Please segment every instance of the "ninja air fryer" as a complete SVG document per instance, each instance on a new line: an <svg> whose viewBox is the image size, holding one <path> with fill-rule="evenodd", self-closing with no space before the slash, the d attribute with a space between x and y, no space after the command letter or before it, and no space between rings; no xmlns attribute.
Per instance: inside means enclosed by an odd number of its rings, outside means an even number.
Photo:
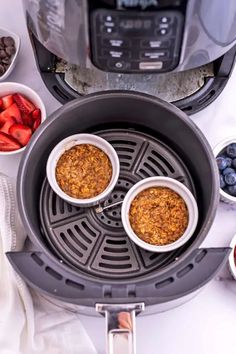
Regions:
<svg viewBox="0 0 236 354"><path fill-rule="evenodd" d="M23 0L26 18L39 70L48 88L57 99L64 103L78 96L105 90L133 90L148 93L173 103L180 108L190 114L202 109L215 99L223 89L229 77L234 64L236 35L236 2L232 0L225 2L221 0L60 0Z"/></svg>

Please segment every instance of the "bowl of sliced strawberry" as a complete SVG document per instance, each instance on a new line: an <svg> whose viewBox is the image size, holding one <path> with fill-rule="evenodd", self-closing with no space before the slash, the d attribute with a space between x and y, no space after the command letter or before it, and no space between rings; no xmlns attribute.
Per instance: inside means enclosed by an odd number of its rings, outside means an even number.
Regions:
<svg viewBox="0 0 236 354"><path fill-rule="evenodd" d="M24 85L17 83L9 82L9 83L0 83L0 155L15 154L23 151L33 135L40 125L46 118L46 112L44 104L38 94L30 88Z"/></svg>

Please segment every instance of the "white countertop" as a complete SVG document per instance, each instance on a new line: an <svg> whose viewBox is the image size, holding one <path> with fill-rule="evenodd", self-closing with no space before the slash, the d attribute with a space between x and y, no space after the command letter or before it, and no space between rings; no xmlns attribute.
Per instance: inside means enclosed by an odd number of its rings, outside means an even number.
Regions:
<svg viewBox="0 0 236 354"><path fill-rule="evenodd" d="M207 285L199 295L189 302L175 309L163 313L150 316L142 316L137 319L137 354L165 354L220 354L224 353L235 354L236 350L235 338L236 328L236 283L228 278L223 281L219 281L218 277ZM16 66L7 81L13 81L26 84L37 91L44 101L48 114L60 107L60 103L51 95L45 86L37 70L32 49L26 28L21 2L17 0L1 1L0 14L0 25L17 33L21 36L21 46L20 55ZM192 117L194 121L206 136L212 146L227 135L231 135L236 128L236 67L226 88L217 100L204 110ZM228 246L232 237L236 232L236 211L221 202L218 208L216 217L212 227L203 245L212 247L223 246ZM105 353L105 340L104 331L105 325L103 319L81 316L82 321L94 342L99 354ZM10 156L8 157L0 157L0 172L16 177L20 156Z"/></svg>

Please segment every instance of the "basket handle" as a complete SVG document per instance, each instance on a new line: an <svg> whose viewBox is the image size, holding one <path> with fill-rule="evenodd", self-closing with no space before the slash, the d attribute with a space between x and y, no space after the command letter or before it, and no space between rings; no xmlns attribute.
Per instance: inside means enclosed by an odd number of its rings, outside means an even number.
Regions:
<svg viewBox="0 0 236 354"><path fill-rule="evenodd" d="M137 314L143 311L145 307L144 303L135 303L133 304L96 304L96 311L100 313L105 315L106 322L107 344L107 354L136 354L136 314Z"/></svg>

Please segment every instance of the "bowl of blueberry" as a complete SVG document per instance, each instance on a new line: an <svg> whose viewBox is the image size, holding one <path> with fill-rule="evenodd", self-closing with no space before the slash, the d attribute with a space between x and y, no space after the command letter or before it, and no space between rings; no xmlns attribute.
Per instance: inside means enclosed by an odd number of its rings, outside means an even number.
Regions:
<svg viewBox="0 0 236 354"><path fill-rule="evenodd" d="M214 155L215 155L219 173L220 185L220 194L221 200L231 204L236 204L236 137L231 137L225 139L218 144L214 149Z"/></svg>

